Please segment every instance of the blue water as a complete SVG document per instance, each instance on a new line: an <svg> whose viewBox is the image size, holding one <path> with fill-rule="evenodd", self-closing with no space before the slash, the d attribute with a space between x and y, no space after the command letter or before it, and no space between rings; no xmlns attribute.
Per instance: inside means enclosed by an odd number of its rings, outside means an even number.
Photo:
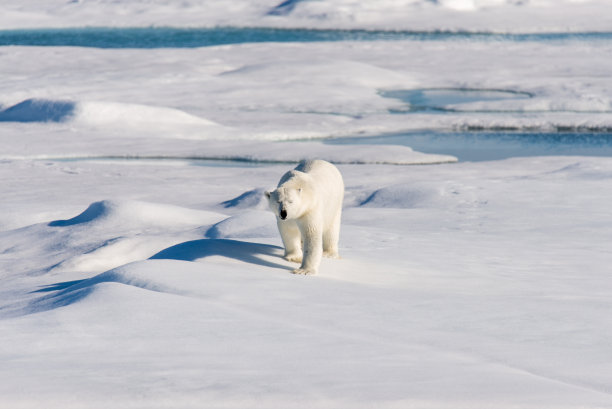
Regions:
<svg viewBox="0 0 612 409"><path fill-rule="evenodd" d="M530 93L511 90L497 89L455 88L427 88L423 89L404 89L380 91L379 94L384 97L389 98L396 99L407 104L403 107L398 107L391 110L391 113L396 113L400 114L423 111L454 112L453 105L475 102L487 102L505 100L528 99L533 97ZM468 110L463 110L460 112L471 112Z"/></svg>
<svg viewBox="0 0 612 409"><path fill-rule="evenodd" d="M612 156L612 132L567 132L547 133L525 132L447 132L423 131L365 137L345 138L330 139L325 142L332 144L388 144L408 146L419 152L453 155L461 161L480 161L504 159L514 157L543 156Z"/></svg>
<svg viewBox="0 0 612 409"><path fill-rule="evenodd" d="M190 28L148 27L150 28L75 28L51 29L0 30L0 46L70 46L104 48L187 48L246 43L277 42L310 42L403 40L424 41L493 41L506 42L539 41L557 42L570 41L612 41L612 32L552 33L518 34L502 34L481 32L419 31L344 30L285 29L269 28L244 28L238 27Z"/></svg>

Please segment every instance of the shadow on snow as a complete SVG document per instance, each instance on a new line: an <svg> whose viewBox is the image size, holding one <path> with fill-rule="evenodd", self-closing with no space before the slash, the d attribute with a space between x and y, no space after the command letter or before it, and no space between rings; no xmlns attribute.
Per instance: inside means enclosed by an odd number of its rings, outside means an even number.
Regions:
<svg viewBox="0 0 612 409"><path fill-rule="evenodd" d="M270 261L263 258L268 256L281 257L283 248L272 245L225 239L201 239L186 242L175 245L163 250L152 256L149 260L169 260L194 261L213 256L219 256L240 261L244 263L285 270L290 270L288 266ZM76 303L82 300L92 293L98 284L107 283L121 283L155 291L164 291L163 287L159 287L153 280L141 279L133 281L119 267L86 279L54 283L33 291L31 293L49 293L29 303L26 307L8 314L13 315L29 314L51 310Z"/></svg>
<svg viewBox="0 0 612 409"><path fill-rule="evenodd" d="M74 115L76 108L76 103L69 101L59 101L40 99L28 99L3 110L0 109L0 122L20 122L24 123L41 122L63 122L69 119Z"/></svg>
<svg viewBox="0 0 612 409"><path fill-rule="evenodd" d="M149 259L169 259L187 261L193 261L211 256L220 256L241 261L246 263L281 269L289 269L284 265L265 260L261 256L271 256L280 257L282 253L282 248L271 245L226 239L200 239L186 242L173 246L159 252Z"/></svg>

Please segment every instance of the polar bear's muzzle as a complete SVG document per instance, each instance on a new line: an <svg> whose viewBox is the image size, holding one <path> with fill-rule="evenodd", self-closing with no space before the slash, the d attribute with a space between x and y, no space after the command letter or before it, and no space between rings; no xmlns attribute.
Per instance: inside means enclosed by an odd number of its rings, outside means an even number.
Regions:
<svg viewBox="0 0 612 409"><path fill-rule="evenodd" d="M287 217L287 211L285 209L281 209L280 212L279 217L280 215L281 220L285 220Z"/></svg>

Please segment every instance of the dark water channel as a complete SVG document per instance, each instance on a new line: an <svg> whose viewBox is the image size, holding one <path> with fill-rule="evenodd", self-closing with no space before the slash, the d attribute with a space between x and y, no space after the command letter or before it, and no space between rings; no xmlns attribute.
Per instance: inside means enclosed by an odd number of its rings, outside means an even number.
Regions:
<svg viewBox="0 0 612 409"><path fill-rule="evenodd" d="M119 28L100 27L81 28L0 30L0 46L70 46L104 48L187 48L246 43L277 42L319 42L342 41L394 41L401 40L424 41L490 41L510 42L541 41L553 42L574 41L612 41L612 32L544 33L509 34L484 32L424 31L347 30L329 29L288 29L257 27L176 28L170 27Z"/></svg>

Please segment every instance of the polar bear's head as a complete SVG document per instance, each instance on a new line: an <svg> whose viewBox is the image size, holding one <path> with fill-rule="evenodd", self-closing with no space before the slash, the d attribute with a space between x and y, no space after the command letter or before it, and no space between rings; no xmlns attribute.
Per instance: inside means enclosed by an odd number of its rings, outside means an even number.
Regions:
<svg viewBox="0 0 612 409"><path fill-rule="evenodd" d="M271 192L266 191L265 194L268 200L270 209L282 220L289 220L301 217L304 213L304 202L302 196L303 190L302 188L280 187Z"/></svg>

